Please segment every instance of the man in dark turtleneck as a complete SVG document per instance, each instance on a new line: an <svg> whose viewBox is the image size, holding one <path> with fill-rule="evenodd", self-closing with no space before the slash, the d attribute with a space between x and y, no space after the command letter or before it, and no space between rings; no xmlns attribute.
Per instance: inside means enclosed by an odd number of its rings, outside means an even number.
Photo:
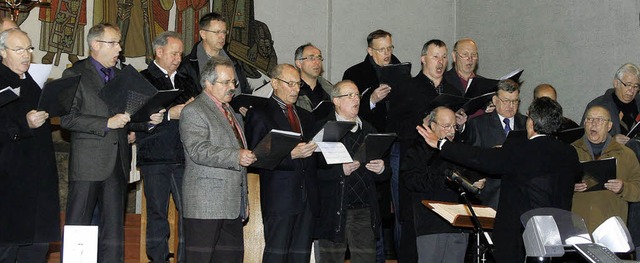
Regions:
<svg viewBox="0 0 640 263"><path fill-rule="evenodd" d="M615 141L632 149L636 154L640 153L640 144L634 138L630 138L626 136L629 131L638 120L638 114L640 107L640 98L638 98L638 92L640 88L640 68L630 62L621 66L617 71L614 77L613 84L614 89L608 89L605 94L593 100L587 105L587 109L597 105L601 106L608 110L611 117L612 127L609 133ZM581 123L583 127L586 116L586 110Z"/></svg>

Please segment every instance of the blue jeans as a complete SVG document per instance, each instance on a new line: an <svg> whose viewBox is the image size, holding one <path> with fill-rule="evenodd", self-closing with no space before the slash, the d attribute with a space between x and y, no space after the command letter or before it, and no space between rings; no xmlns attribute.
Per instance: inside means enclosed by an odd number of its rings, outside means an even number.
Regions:
<svg viewBox="0 0 640 263"><path fill-rule="evenodd" d="M174 202L179 213L182 212L181 194L182 190L182 181L184 173L184 165L180 164L155 164L151 165L144 165L140 167L144 182L144 192L146 197L147 215L146 249L147 255L152 262L164 262L168 261L169 255L168 240L170 233L170 229L167 217L170 194L173 195ZM182 216L180 216L178 225L179 241L176 262L184 262L184 232Z"/></svg>

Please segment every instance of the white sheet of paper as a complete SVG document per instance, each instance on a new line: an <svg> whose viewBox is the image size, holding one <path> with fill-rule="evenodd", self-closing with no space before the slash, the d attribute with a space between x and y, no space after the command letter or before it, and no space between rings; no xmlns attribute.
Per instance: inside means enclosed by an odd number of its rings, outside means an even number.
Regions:
<svg viewBox="0 0 640 263"><path fill-rule="evenodd" d="M322 142L323 137L324 133L324 128L322 128L313 138L311 141L317 143ZM321 152L321 148L319 147L318 147L313 151L316 152Z"/></svg>
<svg viewBox="0 0 640 263"><path fill-rule="evenodd" d="M328 165L329 164L335 164L348 163L353 162L352 158L344 145L340 142L316 142L324 157Z"/></svg>
<svg viewBox="0 0 640 263"><path fill-rule="evenodd" d="M62 262L67 263L88 263L97 262L98 248L98 226L80 225L64 225L63 256Z"/></svg>
<svg viewBox="0 0 640 263"><path fill-rule="evenodd" d="M33 62L30 66L28 71L29 73L37 84L38 84L41 89L43 88L45 83L49 77L52 69L53 64L33 64Z"/></svg>
<svg viewBox="0 0 640 263"><path fill-rule="evenodd" d="M131 168L129 178L129 183L133 183L137 182L141 180L141 177L140 172L137 166L137 146L134 142L131 147Z"/></svg>

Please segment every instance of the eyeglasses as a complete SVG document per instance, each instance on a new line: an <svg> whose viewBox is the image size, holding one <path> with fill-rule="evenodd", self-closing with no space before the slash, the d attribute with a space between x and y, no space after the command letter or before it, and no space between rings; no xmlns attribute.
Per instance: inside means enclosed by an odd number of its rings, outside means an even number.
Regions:
<svg viewBox="0 0 640 263"><path fill-rule="evenodd" d="M299 82L293 81L286 81L282 79L276 77L273 79L276 79L287 84L288 86L292 88L298 86L299 88L302 84L302 81L297 81Z"/></svg>
<svg viewBox="0 0 640 263"><path fill-rule="evenodd" d="M210 32L214 34L225 34L225 35L229 33L229 31L227 30L219 30L215 31L206 29L199 29L207 32Z"/></svg>
<svg viewBox="0 0 640 263"><path fill-rule="evenodd" d="M617 80L627 88L632 88L636 90L640 89L640 84L628 84L622 81L621 79L617 78Z"/></svg>
<svg viewBox="0 0 640 263"><path fill-rule="evenodd" d="M321 56L309 56L307 57L303 57L298 59L298 60L302 60L317 61L322 61L325 59Z"/></svg>
<svg viewBox="0 0 640 263"><path fill-rule="evenodd" d="M10 50L14 52L19 55L22 55L26 53L24 52L33 53L35 48L32 46L29 47L25 48L18 48L14 49L10 48L5 48L8 50Z"/></svg>
<svg viewBox="0 0 640 263"><path fill-rule="evenodd" d="M604 123L610 121L610 119L600 118L586 117L585 119L585 123L590 123L599 125Z"/></svg>
<svg viewBox="0 0 640 263"><path fill-rule="evenodd" d="M103 43L105 44L110 48L114 47L116 45L120 46L123 44L119 41L110 41L96 40L96 42Z"/></svg>
<svg viewBox="0 0 640 263"><path fill-rule="evenodd" d="M513 106L517 105L521 102L520 101L519 99L513 100L503 99L498 96L495 96L502 102L500 103L507 104Z"/></svg>
<svg viewBox="0 0 640 263"><path fill-rule="evenodd" d="M351 99L355 99L356 98L361 99L362 97L363 96L358 93L350 93L346 94L335 96L335 98L347 97Z"/></svg>
<svg viewBox="0 0 640 263"><path fill-rule="evenodd" d="M369 47L373 50L374 50L379 53L393 52L394 48L394 46L392 45L388 47L377 48Z"/></svg>
<svg viewBox="0 0 640 263"><path fill-rule="evenodd" d="M215 82L220 84L224 86L228 86L231 85L235 87L239 86L239 81L234 79L230 79L232 80L219 81L215 81Z"/></svg>
<svg viewBox="0 0 640 263"><path fill-rule="evenodd" d="M432 122L434 123L441 127L442 129L447 130L452 129L456 131L457 131L457 126L455 124L449 125L442 125L434 121Z"/></svg>
<svg viewBox="0 0 640 263"><path fill-rule="evenodd" d="M465 53L460 53L456 51L456 54L458 54L458 56L464 59L468 59L470 58L477 59L478 57L478 53L476 52L471 53L463 52Z"/></svg>

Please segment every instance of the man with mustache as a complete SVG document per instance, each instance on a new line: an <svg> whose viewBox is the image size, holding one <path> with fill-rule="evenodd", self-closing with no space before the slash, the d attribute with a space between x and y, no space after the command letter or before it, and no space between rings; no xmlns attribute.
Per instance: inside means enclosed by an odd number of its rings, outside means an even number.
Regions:
<svg viewBox="0 0 640 263"><path fill-rule="evenodd" d="M36 110L41 93L41 89L28 72L32 55L34 49L27 34L19 29L13 28L0 33L0 55L2 59L0 66L0 90L8 87L19 88L19 98L0 107L0 201L0 227L0 262L46 262L46 257L50 242L60 241L60 213L58 187L58 178L50 127L49 114L45 111Z"/></svg>
<svg viewBox="0 0 640 263"><path fill-rule="evenodd" d="M126 179L130 171L130 148L127 136L129 130L145 131L161 122L164 116L164 110L150 116L151 121L143 123L130 123L130 113L113 113L98 94L106 83L117 76L121 71L115 67L120 50L120 32L117 26L106 23L102 23L92 27L87 36L87 41L90 48L90 57L77 62L63 72L63 77L82 75L69 115L61 116L61 127L71 132L71 146L69 164L69 190L66 214L66 225L90 225L95 205L100 209L100 227L98 262L122 262L124 254L124 222Z"/></svg>
<svg viewBox="0 0 640 263"><path fill-rule="evenodd" d="M612 216L620 216L626 224L629 202L640 202L640 165L632 150L615 141L608 132L613 127L611 116L606 108L596 105L586 110L584 125L585 135L579 140L572 143L578 154L580 161L590 161L611 158L616 158L616 178L603 183L605 190L593 191L587 191L587 183L583 181L575 184L572 211L583 217L590 234L594 231L599 225Z"/></svg>
<svg viewBox="0 0 640 263"><path fill-rule="evenodd" d="M389 180L390 174L389 169L385 169L385 160L380 159L372 160L367 164L356 161L349 163L329 165L319 158L318 178L321 201L321 211L315 231L318 239L319 262L344 262L345 252L349 247L352 262L375 262L376 254L376 238L379 234L381 224L377 199L375 181ZM352 81L346 80L337 83L332 91L332 101L335 107L335 111L324 119L316 123L317 129L321 129L327 121L350 121L357 123L341 140L352 156L356 153L368 134L377 133L372 125L358 117L360 98L359 90Z"/></svg>
<svg viewBox="0 0 640 263"><path fill-rule="evenodd" d="M243 133L241 117L233 113L229 103L233 99L234 90L238 84L234 74L233 63L227 57L213 56L202 71L201 85L206 88L195 100L184 107L180 117L180 133L185 155L185 169L183 183L183 213L185 234L186 262L229 262L242 262L244 254L243 223L249 216L247 180L247 167L256 161L256 157L247 147L247 141Z"/></svg>
<svg viewBox="0 0 640 263"><path fill-rule="evenodd" d="M201 40L194 45L190 53L183 58L178 71L191 77L196 82L199 93L204 88L200 85L201 73L208 60L214 56L222 56L231 59L234 65L234 79L239 80L239 85L235 90L235 95L242 93L251 93L251 89L243 72L242 67L234 58L230 57L224 49L226 42L226 38L229 33L227 22L225 18L217 12L212 12L203 16L199 21L199 33Z"/></svg>
<svg viewBox="0 0 640 263"><path fill-rule="evenodd" d="M159 90L168 90L179 89L184 92L169 106L166 116L162 123L156 126L153 133L140 132L136 133L137 155L137 162L143 177L147 211L146 254L152 262L165 262L169 260L168 238L170 233L167 217L169 198L172 194L178 212L182 214L182 182L184 171L184 153L178 130L180 114L185 105L192 101L194 97L198 95L195 84L191 78L176 72L182 58L183 44L179 34L172 31L168 31L159 35L153 42L155 58L141 74ZM184 239L183 220L179 219L179 241L178 250L174 252L176 262L184 262Z"/></svg>
<svg viewBox="0 0 640 263"><path fill-rule="evenodd" d="M402 199L403 205L401 209L403 220L402 246L403 252L413 254L413 258L404 257L407 262L464 262L470 231L462 228L453 227L450 223L431 211L422 204L422 200L430 200L466 204L459 196L457 183L448 179L447 170L456 170L471 181L476 181L472 184L481 190L484 186L484 179L480 179L476 174L470 171L465 171L461 167L441 158L437 150L430 147L420 138L416 138L413 144L402 157L401 174L401 184L408 200ZM429 113L422 124L431 128L438 137L454 141L457 129L456 116L453 111L445 107L437 107ZM411 236L412 240L408 240Z"/></svg>
<svg viewBox="0 0 640 263"><path fill-rule="evenodd" d="M314 135L314 121L311 113L295 105L297 100L301 83L299 71L291 64L278 64L272 71L270 75L272 80L273 94L266 104L254 107L248 111L246 132L249 148L253 149L271 129L290 131L301 133L302 141L273 170L260 169L260 197L264 228L265 246L263 256L263 262L309 262L315 221L319 209L316 167L316 157L313 153L317 146L314 142L308 142Z"/></svg>
<svg viewBox="0 0 640 263"><path fill-rule="evenodd" d="M294 55L295 59L295 67L299 70L302 83L296 105L310 112L321 102L330 100L329 94L334 86L321 76L323 72L323 57L321 51L310 43L307 43L297 48Z"/></svg>
<svg viewBox="0 0 640 263"><path fill-rule="evenodd" d="M466 93L466 89L470 79L473 78L483 78L475 74L477 68L478 58L478 52L476 42L469 38L464 38L457 41L454 45L451 53L453 67L451 69L444 73L444 77L448 83L449 83L459 90L461 94Z"/></svg>

